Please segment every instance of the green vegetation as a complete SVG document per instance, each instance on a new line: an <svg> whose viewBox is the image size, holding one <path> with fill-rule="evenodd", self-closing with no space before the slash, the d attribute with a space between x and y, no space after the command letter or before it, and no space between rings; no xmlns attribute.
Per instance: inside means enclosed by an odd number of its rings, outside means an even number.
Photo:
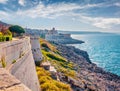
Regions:
<svg viewBox="0 0 120 91"><path fill-rule="evenodd" d="M74 69L73 69L75 65L74 64L74 63L68 61L68 60L61 56L61 54L54 45L50 43L43 39L40 39L41 49L42 49L42 53L44 57L42 61L42 62L47 61L49 61L50 62L52 66L54 66L57 71L62 73L66 76L76 78L76 74ZM41 62L35 62L37 66L36 68L37 72L37 73L39 80L42 90L43 91L71 91L71 89L69 85L59 81L53 79L51 76L50 72L49 72L45 70L41 67L39 67Z"/></svg>
<svg viewBox="0 0 120 91"><path fill-rule="evenodd" d="M1 59L2 65L2 67L5 68L6 67L6 63L5 58L3 55Z"/></svg>
<svg viewBox="0 0 120 91"><path fill-rule="evenodd" d="M49 49L48 45L46 43L42 43L41 46Z"/></svg>
<svg viewBox="0 0 120 91"><path fill-rule="evenodd" d="M35 65L38 66L40 66L41 62L42 61L35 61Z"/></svg>
<svg viewBox="0 0 120 91"><path fill-rule="evenodd" d="M14 60L13 59L12 64L16 63L16 60Z"/></svg>
<svg viewBox="0 0 120 91"><path fill-rule="evenodd" d="M71 91L71 90L70 86L61 82L54 80L51 78L51 74L47 71L45 70L41 67L36 67L37 73L39 80L42 90L43 91Z"/></svg>
<svg viewBox="0 0 120 91"><path fill-rule="evenodd" d="M10 27L9 26L9 30L13 33L13 36L15 36L15 34L20 35L23 33L25 33L25 31L21 26L15 25Z"/></svg>
<svg viewBox="0 0 120 91"><path fill-rule="evenodd" d="M41 38L40 41L41 46L43 49L47 48L51 51L56 52L57 51L55 46L51 44L45 40Z"/></svg>
<svg viewBox="0 0 120 91"><path fill-rule="evenodd" d="M54 60L61 61L61 62L65 62L65 60L59 57L52 54L46 54L48 57Z"/></svg>
<svg viewBox="0 0 120 91"><path fill-rule="evenodd" d="M62 73L65 73L63 74L67 76L74 77L75 79L76 75L76 74L74 70L74 65L75 67L74 63L70 62L63 57L62 57L60 53L56 48L56 47L45 40L44 39L40 39L40 41L43 57L44 55L44 60L42 61L48 61L46 60L50 61L50 62L57 70L58 71ZM46 51L46 48L50 50L48 51Z"/></svg>
<svg viewBox="0 0 120 91"><path fill-rule="evenodd" d="M25 52L24 54L23 51L21 51L19 57L20 59L23 55L24 57Z"/></svg>
<svg viewBox="0 0 120 91"><path fill-rule="evenodd" d="M13 40L12 39L12 34L9 30L5 30L5 32L0 32L0 42L7 41Z"/></svg>

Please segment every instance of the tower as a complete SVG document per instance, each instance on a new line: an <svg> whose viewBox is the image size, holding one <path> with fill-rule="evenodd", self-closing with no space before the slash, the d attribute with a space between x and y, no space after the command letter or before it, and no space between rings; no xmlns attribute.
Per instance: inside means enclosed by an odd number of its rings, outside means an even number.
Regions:
<svg viewBox="0 0 120 91"><path fill-rule="evenodd" d="M33 55L35 61L41 61L42 59L42 55L40 46L39 37L40 36L32 36L30 37L31 45L32 49L31 47Z"/></svg>

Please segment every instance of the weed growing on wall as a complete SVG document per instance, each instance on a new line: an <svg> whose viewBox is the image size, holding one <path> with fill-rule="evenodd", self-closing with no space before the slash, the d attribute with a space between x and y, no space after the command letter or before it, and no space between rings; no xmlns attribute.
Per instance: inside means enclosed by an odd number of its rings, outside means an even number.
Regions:
<svg viewBox="0 0 120 91"><path fill-rule="evenodd" d="M3 69L4 67L5 69L6 65L5 56L2 56L1 59Z"/></svg>

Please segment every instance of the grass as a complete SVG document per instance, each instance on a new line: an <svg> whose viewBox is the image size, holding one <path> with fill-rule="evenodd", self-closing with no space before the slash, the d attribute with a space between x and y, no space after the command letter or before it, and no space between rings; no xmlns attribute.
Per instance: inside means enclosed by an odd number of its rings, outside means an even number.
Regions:
<svg viewBox="0 0 120 91"><path fill-rule="evenodd" d="M55 44L52 44L43 39L40 39L40 43L42 51L42 53L44 57L42 61L42 62L47 61L48 61L52 64L50 65L53 65L57 71L62 73L66 76L76 78L76 73L74 69L74 65L75 67L74 63L71 62L66 59L67 58L62 57L61 53L60 53L54 45ZM71 89L69 85L55 80L51 78L51 76L50 72L47 71L42 68L41 67L36 67L37 73L39 80L42 90L43 91L71 91ZM39 63L37 63L38 65L39 66Z"/></svg>
<svg viewBox="0 0 120 91"><path fill-rule="evenodd" d="M56 47L45 40L41 38L40 40L40 44L42 48L47 48L51 51L57 52L55 51L57 51Z"/></svg>
<svg viewBox="0 0 120 91"><path fill-rule="evenodd" d="M47 54L45 55L54 60L56 60L61 62L65 62L67 61L62 58L59 58L61 57L48 53L50 54Z"/></svg>
<svg viewBox="0 0 120 91"><path fill-rule="evenodd" d="M42 91L71 91L71 89L69 85L55 80L51 78L51 76L50 72L49 72L45 70L41 67L36 67L37 73L39 80L39 81Z"/></svg>
<svg viewBox="0 0 120 91"><path fill-rule="evenodd" d="M68 76L73 77L75 78L76 74L74 68L75 64L74 66L74 63L70 62L63 57L62 57L60 53L54 45L50 43L43 39L40 39L40 41L43 57L44 55L44 61L49 60L47 61L51 61L50 62L57 70L58 71L64 73L64 75ZM50 50L49 51L47 50L46 52L46 48Z"/></svg>

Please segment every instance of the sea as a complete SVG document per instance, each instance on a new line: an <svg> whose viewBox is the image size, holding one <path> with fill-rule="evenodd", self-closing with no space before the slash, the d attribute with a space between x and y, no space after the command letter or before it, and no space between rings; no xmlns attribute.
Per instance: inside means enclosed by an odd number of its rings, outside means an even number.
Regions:
<svg viewBox="0 0 120 91"><path fill-rule="evenodd" d="M101 67L106 71L107 71L111 72L120 76L120 34L104 33L99 33L91 34L93 33L87 34L85 33L81 34L77 33L79 34L72 34L72 38L85 41L85 43L79 44L73 44L74 47L75 45L75 47L80 49L83 50L87 51L89 55L89 57L93 63L97 64L97 66Z"/></svg>

